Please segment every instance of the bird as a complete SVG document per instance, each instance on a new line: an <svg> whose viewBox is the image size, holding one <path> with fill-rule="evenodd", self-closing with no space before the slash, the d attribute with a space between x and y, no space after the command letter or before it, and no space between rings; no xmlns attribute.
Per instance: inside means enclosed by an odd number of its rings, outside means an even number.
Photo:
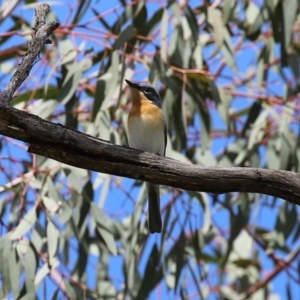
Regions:
<svg viewBox="0 0 300 300"><path fill-rule="evenodd" d="M165 153L167 144L167 129L166 118L162 109L160 97L155 88L146 83L131 82L125 78L126 83L129 85L131 93L132 105L128 115L127 126L127 133L129 145L130 147L160 155L165 157ZM162 229L162 222L160 210L160 200L159 185L148 182L146 182L146 185L148 197L148 224L150 233L161 233Z"/></svg>

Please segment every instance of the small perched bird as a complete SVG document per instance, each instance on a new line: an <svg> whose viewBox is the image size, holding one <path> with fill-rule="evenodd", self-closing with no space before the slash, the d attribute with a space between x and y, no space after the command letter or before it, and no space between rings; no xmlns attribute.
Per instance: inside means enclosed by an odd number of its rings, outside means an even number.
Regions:
<svg viewBox="0 0 300 300"><path fill-rule="evenodd" d="M165 153L167 142L167 136L166 119L162 109L159 95L155 89L150 85L143 83L135 83L125 80L130 87L132 100L132 106L128 118L128 134L129 146L141 150L161 155L165 155ZM160 233L162 230L162 223L160 211L160 204L159 185L148 182L146 182L146 186L148 194L148 207L149 205L148 219L149 229L151 233Z"/></svg>

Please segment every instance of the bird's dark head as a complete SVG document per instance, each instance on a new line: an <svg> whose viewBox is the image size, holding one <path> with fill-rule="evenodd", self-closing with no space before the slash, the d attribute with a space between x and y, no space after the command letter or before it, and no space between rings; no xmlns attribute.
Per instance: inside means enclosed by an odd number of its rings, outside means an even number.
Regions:
<svg viewBox="0 0 300 300"><path fill-rule="evenodd" d="M149 100L159 107L161 107L161 103L159 95L155 88L148 84L144 83L135 83L125 79L125 80L130 87L133 100L134 102L135 100L139 101L143 99L145 99Z"/></svg>

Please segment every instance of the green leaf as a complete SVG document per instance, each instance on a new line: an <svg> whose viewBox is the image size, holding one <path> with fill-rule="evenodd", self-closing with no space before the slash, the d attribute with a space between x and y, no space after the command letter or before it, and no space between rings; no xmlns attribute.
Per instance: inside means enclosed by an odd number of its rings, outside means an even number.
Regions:
<svg viewBox="0 0 300 300"><path fill-rule="evenodd" d="M282 233L285 241L287 240L296 226L297 224L297 213L296 206L285 201L283 201L282 205L279 212L275 227L275 231L279 234Z"/></svg>
<svg viewBox="0 0 300 300"><path fill-rule="evenodd" d="M26 284L26 296L32 299L35 297L35 287L34 283L35 275L37 269L38 263L38 255L32 243L30 243L25 254L24 258L22 262L26 273L25 286Z"/></svg>
<svg viewBox="0 0 300 300"><path fill-rule="evenodd" d="M32 108L31 113L36 115L43 119L46 119L50 117L57 108L57 106L60 104L55 100L48 100L43 102L39 105Z"/></svg>
<svg viewBox="0 0 300 300"><path fill-rule="evenodd" d="M207 193L199 192L194 192L193 194L195 198L199 201L200 201L204 214L203 224L201 228L201 232L205 235L208 233L211 227L212 218L211 215L211 210L209 205L209 201Z"/></svg>
<svg viewBox="0 0 300 300"><path fill-rule="evenodd" d="M250 150L262 141L263 137L264 137L267 124L267 119L268 113L267 111L263 111L259 116L254 123L252 127L251 133L250 133L248 142L247 149Z"/></svg>
<svg viewBox="0 0 300 300"><path fill-rule="evenodd" d="M20 222L13 232L11 233L10 238L12 240L17 240L24 236L35 224L37 218L36 213L36 207L32 207L27 213L21 220Z"/></svg>
<svg viewBox="0 0 300 300"><path fill-rule="evenodd" d="M295 53L291 53L290 55L289 53L288 60L289 66L291 69L293 73L295 78L299 78L300 74L300 70L299 68L300 64L300 60L299 55Z"/></svg>
<svg viewBox="0 0 300 300"><path fill-rule="evenodd" d="M167 118L168 128L174 128L172 140L173 145L173 149L180 152L186 147L187 129L185 123L183 119L183 104L181 94L179 88L174 84L176 83L172 81L172 82L168 88L165 93L163 104L163 109L168 112Z"/></svg>
<svg viewBox="0 0 300 300"><path fill-rule="evenodd" d="M155 28L158 23L162 21L162 18L165 10L163 8L159 8L161 9L156 10L154 14L152 15L147 24L145 27L145 35L148 36L150 35Z"/></svg>
<svg viewBox="0 0 300 300"><path fill-rule="evenodd" d="M260 10L258 6L253 2L250 2L247 8L246 13L246 19L248 26L253 24L257 18L260 12Z"/></svg>
<svg viewBox="0 0 300 300"><path fill-rule="evenodd" d="M67 74L63 81L61 89L60 89L57 97L57 101L62 104L64 105L68 103L78 88L79 82L82 76L82 64L74 63L75 64L67 65Z"/></svg>
<svg viewBox="0 0 300 300"><path fill-rule="evenodd" d="M135 299L147 299L149 295L149 294L160 280L161 280L162 276L162 270L161 266L156 272L156 268L157 268L159 264L160 258L157 246L155 243L152 248L151 252L147 261L146 267L141 285L139 289L139 292Z"/></svg>
<svg viewBox="0 0 300 300"><path fill-rule="evenodd" d="M224 0L223 17L224 24L227 24L230 19L233 12L235 5L236 7L237 1L235 0Z"/></svg>
<svg viewBox="0 0 300 300"><path fill-rule="evenodd" d="M163 63L168 61L168 40L167 42L168 36L168 32L169 20L168 13L167 9L164 9L161 22L160 41L160 52Z"/></svg>
<svg viewBox="0 0 300 300"><path fill-rule="evenodd" d="M94 121L100 109L105 97L105 93L107 82L111 79L111 75L110 73L105 76L101 76L97 82L96 84L96 88L93 106L92 117L92 121Z"/></svg>
<svg viewBox="0 0 300 300"><path fill-rule="evenodd" d="M134 26L130 25L128 25L120 34L113 45L112 46L112 51L117 50L123 46L123 44L130 40L130 39L134 37L135 31L135 30Z"/></svg>
<svg viewBox="0 0 300 300"><path fill-rule="evenodd" d="M248 130L251 129L252 126L255 122L259 115L261 111L262 105L261 106L261 101L258 100L254 102L249 111L247 118L247 120L243 128L241 135L243 137L245 137Z"/></svg>
<svg viewBox="0 0 300 300"><path fill-rule="evenodd" d="M187 261L187 265L191 275L194 285L193 285L197 291L198 294L200 299L204 299L202 291L202 288L200 282L198 274L197 274L199 270L196 267L195 270L192 266L192 263L189 261Z"/></svg>
<svg viewBox="0 0 300 300"><path fill-rule="evenodd" d="M74 277L82 280L87 266L88 257L88 253L86 250L85 243L84 238L85 240L85 236L82 240L83 240L83 242L79 244L78 251L78 257L77 262L72 273Z"/></svg>
<svg viewBox="0 0 300 300"><path fill-rule="evenodd" d="M277 149L280 149L280 169L287 170L289 169L290 159L293 156L292 151L293 148L296 148L296 145L294 143L294 134L290 129L290 125L292 121L292 117L295 110L295 104L291 102L288 102L283 109L281 116L279 130L279 137L277 140ZM288 94L287 97L289 96Z"/></svg>
<svg viewBox="0 0 300 300"><path fill-rule="evenodd" d="M223 22L220 11L214 8L210 7L208 9L207 21L212 27L214 35L215 41L215 48L213 52L211 53L210 58L214 57L215 55L219 53L223 44Z"/></svg>
<svg viewBox="0 0 300 300"><path fill-rule="evenodd" d="M182 26L178 25L173 29L171 40L169 47L169 50L168 50L170 58L170 63L176 66L177 67L186 67L184 64L185 59L184 61L185 55L184 55L186 48L186 44L184 41L183 30Z"/></svg>
<svg viewBox="0 0 300 300"><path fill-rule="evenodd" d="M79 21L80 23L81 18L82 20L85 14L86 14L88 10L91 6L91 0L86 0L88 1L81 1L79 2L77 7L76 8L74 16L72 21L71 24L78 24Z"/></svg>
<svg viewBox="0 0 300 300"><path fill-rule="evenodd" d="M269 139L269 144L267 150L267 167L271 169L275 169L279 170L280 168L280 162L278 154L278 150L276 146L277 138L273 138Z"/></svg>
<svg viewBox="0 0 300 300"><path fill-rule="evenodd" d="M71 66L74 65L74 61L76 58L76 49L75 51L74 46L71 41L72 40L66 39L64 39L60 41L59 46L59 53L62 58L61 62L60 60L60 65L62 65L62 67L66 67L69 62ZM54 69L52 69L52 72L54 72Z"/></svg>
<svg viewBox="0 0 300 300"><path fill-rule="evenodd" d="M45 240L44 242L45 233L44 229L37 221L35 225L35 226L32 232L31 239L32 242L37 252L40 252L43 246L44 246Z"/></svg>
<svg viewBox="0 0 300 300"><path fill-rule="evenodd" d="M175 250L181 245L186 243L186 240L184 230L182 230L178 239L172 250L170 252L170 256L171 254L174 258L175 263L176 261L176 268L175 279L176 277L175 284L175 289L177 289L179 282L180 277L183 269L185 265L186 259L185 255L184 255L178 251Z"/></svg>
<svg viewBox="0 0 300 300"><path fill-rule="evenodd" d="M235 214L231 210L230 217L230 236L228 240L227 248L226 253L222 260L221 265L224 266L227 262L228 257L229 259L230 254L234 254L237 250L233 251L234 242L237 238L246 224L248 223L249 217L249 207L250 209L249 197L247 193L242 193L239 197L239 204L237 208L237 213ZM247 255L250 250L249 247L247 248L248 252L246 252L246 249L240 251L239 255ZM249 236L247 235L241 235L242 239L245 239L245 236L249 241ZM240 239L240 244L245 246L246 248L246 244L243 244L244 240L242 242ZM240 247L236 247L240 249L242 248Z"/></svg>
<svg viewBox="0 0 300 300"><path fill-rule="evenodd" d="M43 195L48 194L48 197L55 201L58 204L56 205L60 205L63 201L61 194L60 194L55 186L55 185L51 177L52 176L47 176L46 181L46 183L44 187L43 188ZM52 210L55 207L51 207ZM47 200L46 201L47 203Z"/></svg>
<svg viewBox="0 0 300 300"><path fill-rule="evenodd" d="M275 8L275 1L273 0L266 0L266 4L272 13L274 12Z"/></svg>
<svg viewBox="0 0 300 300"><path fill-rule="evenodd" d="M300 223L299 221L298 226L296 225L294 225L298 227L297 228L295 231L293 238L293 243L295 243L298 239L300 236Z"/></svg>
<svg viewBox="0 0 300 300"><path fill-rule="evenodd" d="M107 176L102 187L101 194L99 199L99 203L98 205L102 210L107 199L110 190L112 177L111 176Z"/></svg>
<svg viewBox="0 0 300 300"><path fill-rule="evenodd" d="M223 300L224 299L238 299L239 294L231 287L226 285L220 285L222 286L218 286L219 290L220 290L220 294ZM259 299L255 298L258 300L262 300L263 299Z"/></svg>
<svg viewBox="0 0 300 300"><path fill-rule="evenodd" d="M48 253L48 258L49 266L52 267L53 262L57 252L59 240L59 231L53 222L49 219L48 218L47 227L47 235Z"/></svg>
<svg viewBox="0 0 300 300"><path fill-rule="evenodd" d="M43 196L42 200L48 212L53 215L55 213L59 210L60 206L54 199L46 196Z"/></svg>
<svg viewBox="0 0 300 300"><path fill-rule="evenodd" d="M210 115L203 105L204 104L198 103L196 100L198 111L200 116L201 130L201 149L204 150L208 150L210 147L211 139L210 141L211 122Z"/></svg>
<svg viewBox="0 0 300 300"><path fill-rule="evenodd" d="M271 49L272 49L274 45L271 40L272 39L268 39L266 42L259 55L257 65L257 81L259 86L263 86L265 82L268 78L269 68L265 68L266 64L267 64L270 62L271 56Z"/></svg>
<svg viewBox="0 0 300 300"><path fill-rule="evenodd" d="M10 267L10 257L12 248L12 244L9 236L8 234L0 238L0 271L2 284L2 288L4 293L7 294L15 287L15 284L12 284L11 280Z"/></svg>
<svg viewBox="0 0 300 300"><path fill-rule="evenodd" d="M176 1L169 1L168 6L169 10L172 12L174 17L175 17L176 21L176 23L181 24L182 19L181 18L181 9L179 5Z"/></svg>
<svg viewBox="0 0 300 300"><path fill-rule="evenodd" d="M288 0L290 1L285 1L283 5L282 4L283 14L283 23L284 33L283 31L284 37L284 47L286 51L289 49L291 41L293 24L295 20L297 13L298 5L298 1L296 0Z"/></svg>
<svg viewBox="0 0 300 300"><path fill-rule="evenodd" d="M38 288L42 282L45 277L50 273L50 269L49 268L48 263L44 263L42 267L40 268L36 274L34 282L36 289L38 289ZM57 265L52 264L51 268L52 266L53 270Z"/></svg>
<svg viewBox="0 0 300 300"><path fill-rule="evenodd" d="M16 251L15 249L12 249L10 253L8 262L9 266L9 271L11 286L14 296L15 300L19 294L19 289L20 291L19 284L19 280L17 280L21 277L22 267Z"/></svg>
<svg viewBox="0 0 300 300"><path fill-rule="evenodd" d="M63 224L67 223L70 219L71 218L73 213L72 208L71 208L69 203L65 201L64 200L61 204L60 210L59 213L59 221Z"/></svg>
<svg viewBox="0 0 300 300"><path fill-rule="evenodd" d="M257 39L260 34L261 30L261 28L263 25L268 16L268 10L264 4L260 7L257 6L254 2L250 2L247 8L246 13L246 25L245 23L247 37L251 40L254 41Z"/></svg>
<svg viewBox="0 0 300 300"><path fill-rule="evenodd" d="M118 297L118 293L115 286L114 285L110 280L99 280L98 285L98 293L102 295L104 299L115 299ZM94 298L95 300L100 298L96 297L98 298Z"/></svg>
<svg viewBox="0 0 300 300"><path fill-rule="evenodd" d="M135 12L133 19L133 25L137 31L139 35L146 36L147 34L147 28L146 24L147 20L147 7L145 4L141 3L139 3L136 11Z"/></svg>
<svg viewBox="0 0 300 300"><path fill-rule="evenodd" d="M117 253L116 243L114 237L112 233L112 223L103 212L103 211L94 204L92 202L91 208L91 212L94 219L97 225L97 230L100 236L103 238L104 242L111 254L116 255Z"/></svg>
<svg viewBox="0 0 300 300"><path fill-rule="evenodd" d="M99 21L105 28L107 30L112 31L112 29L108 22L103 18L98 18L98 17L100 14L100 12L94 8L91 8L92 11Z"/></svg>
<svg viewBox="0 0 300 300"><path fill-rule="evenodd" d="M191 7L187 4L184 6L184 10L186 17L188 23L192 34L191 39L192 40L194 44L193 47L197 42L199 34L199 30L197 20L195 15Z"/></svg>
<svg viewBox="0 0 300 300"><path fill-rule="evenodd" d="M69 299L78 299L78 295L79 296L76 291L76 290L73 286L73 285L66 281L64 281L64 282L66 289L67 294L69 297Z"/></svg>
<svg viewBox="0 0 300 300"><path fill-rule="evenodd" d="M196 66L196 68L201 69L199 70L203 69L203 62L202 47L200 39L198 39L196 45L196 46L192 55Z"/></svg>
<svg viewBox="0 0 300 300"><path fill-rule="evenodd" d="M227 95L221 86L217 87L215 83L211 82L212 99L216 102L217 108L219 113L222 118L228 129L228 134L229 132L230 127L229 110L229 106L233 98L229 95Z"/></svg>
<svg viewBox="0 0 300 300"><path fill-rule="evenodd" d="M19 94L13 99L12 104L13 106L22 102L26 102L34 97L34 99L45 99L43 100L52 99L56 99L58 92L57 86L49 85L46 93L44 87L30 91L27 91L21 94Z"/></svg>
<svg viewBox="0 0 300 300"><path fill-rule="evenodd" d="M234 71L236 71L236 62L235 60L236 56L236 52L232 44L232 40L228 30L227 27L224 27L223 30L224 39L223 41L222 52L224 56L224 59L223 59L226 63L226 65Z"/></svg>
<svg viewBox="0 0 300 300"><path fill-rule="evenodd" d="M101 76L100 80L104 80L106 81L105 88L105 96L102 103L101 104L100 109L102 110L106 110L110 107L112 106L112 101L113 97L119 89L118 90L118 86L119 76L118 75L121 67L119 59L119 55L117 51L116 51L112 53L111 60L111 65L106 74L102 76Z"/></svg>

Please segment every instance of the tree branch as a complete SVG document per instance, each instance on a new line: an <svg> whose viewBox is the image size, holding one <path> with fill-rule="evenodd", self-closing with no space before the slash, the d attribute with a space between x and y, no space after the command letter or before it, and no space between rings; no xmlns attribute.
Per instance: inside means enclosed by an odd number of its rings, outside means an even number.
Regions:
<svg viewBox="0 0 300 300"><path fill-rule="evenodd" d="M300 206L300 174L287 171L252 168L231 168L203 167L179 162L172 159L133 149L112 144L106 141L98 139L62 125L49 122L38 117L16 109L7 105L0 103L0 134L24 141L30 144L28 151L77 167L115 175L127 177L175 187L187 190L200 191L215 193L244 192L261 193L281 198Z"/></svg>
<svg viewBox="0 0 300 300"><path fill-rule="evenodd" d="M45 3L37 6L35 10L35 34L32 40L29 44L28 50L13 76L8 84L2 93L0 97L0 102L8 104L13 100L13 96L16 91L28 76L35 62L39 59L39 55L43 48L45 44L53 43L49 38L50 34L60 25L56 22L52 22L46 25L46 17L50 10L50 6Z"/></svg>
<svg viewBox="0 0 300 300"><path fill-rule="evenodd" d="M17 89L27 77L45 43L51 43L48 37L60 24L53 22L46 25L46 15L50 12L49 4L42 4L36 7L35 29L36 33L22 62L0 97L0 134L8 136L29 143L29 151L38 154L78 167L105 173L158 183L188 190L209 192L213 193L244 192L262 193L281 198L293 203L300 205L300 174L284 171L248 168L227 168L203 167L186 164L167 158L125 147L114 145L106 141L97 139L62 125L49 122L38 117L16 109L8 105Z"/></svg>

